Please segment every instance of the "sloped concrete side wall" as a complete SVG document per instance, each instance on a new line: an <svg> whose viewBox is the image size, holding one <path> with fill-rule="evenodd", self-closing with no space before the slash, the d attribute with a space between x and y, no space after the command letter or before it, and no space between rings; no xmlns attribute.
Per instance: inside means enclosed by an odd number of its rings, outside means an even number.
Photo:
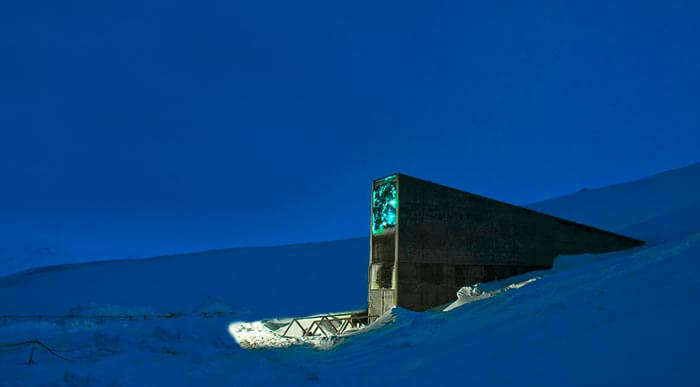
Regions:
<svg viewBox="0 0 700 387"><path fill-rule="evenodd" d="M566 254L600 253L640 246L640 241L479 196L404 175L399 175L399 210L397 265L397 305L414 310L423 310L452 301L460 287L551 267L555 256Z"/></svg>

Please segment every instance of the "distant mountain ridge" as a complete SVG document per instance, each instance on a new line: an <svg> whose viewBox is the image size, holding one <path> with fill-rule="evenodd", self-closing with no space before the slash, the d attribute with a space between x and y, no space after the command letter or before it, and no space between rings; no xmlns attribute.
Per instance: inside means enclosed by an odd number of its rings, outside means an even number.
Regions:
<svg viewBox="0 0 700 387"><path fill-rule="evenodd" d="M526 205L530 209L616 232L646 241L653 244L662 242L672 238L678 238L700 230L700 162L689 166L663 172L643 179L596 189L585 189L572 194Z"/></svg>

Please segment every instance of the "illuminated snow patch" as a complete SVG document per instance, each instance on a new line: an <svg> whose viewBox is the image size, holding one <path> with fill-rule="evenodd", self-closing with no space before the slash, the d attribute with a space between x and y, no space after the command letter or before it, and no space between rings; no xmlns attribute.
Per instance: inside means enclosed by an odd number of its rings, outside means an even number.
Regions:
<svg viewBox="0 0 700 387"><path fill-rule="evenodd" d="M229 333L241 348L246 349L287 348L296 345L308 345L318 349L330 349L340 342L338 337L320 337L316 336L310 337L285 337L270 329L261 321L253 322L234 322L228 325L228 329Z"/></svg>
<svg viewBox="0 0 700 387"><path fill-rule="evenodd" d="M285 348L298 343L299 339L282 337L276 334L265 326L261 321L254 322L233 322L228 327L229 334L231 335L241 348L247 349L268 348Z"/></svg>

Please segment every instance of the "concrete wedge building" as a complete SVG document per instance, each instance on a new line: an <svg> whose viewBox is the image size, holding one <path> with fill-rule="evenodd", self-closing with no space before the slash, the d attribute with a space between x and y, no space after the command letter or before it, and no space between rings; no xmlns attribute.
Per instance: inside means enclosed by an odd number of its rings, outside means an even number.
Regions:
<svg viewBox="0 0 700 387"><path fill-rule="evenodd" d="M395 174L372 182L370 209L370 254L368 276L368 316L379 316L395 305L418 312L453 301L456 293L462 286L509 277L531 271L551 268L556 256L589 253L603 253L636 247L645 242L595 228L401 174Z"/></svg>

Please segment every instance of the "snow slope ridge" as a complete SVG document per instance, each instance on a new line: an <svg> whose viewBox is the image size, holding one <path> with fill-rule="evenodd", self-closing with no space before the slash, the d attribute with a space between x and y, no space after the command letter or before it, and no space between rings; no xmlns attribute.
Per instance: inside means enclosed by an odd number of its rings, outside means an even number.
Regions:
<svg viewBox="0 0 700 387"><path fill-rule="evenodd" d="M446 312L469 303L477 301L497 295L503 292L521 288L539 279L541 277L534 277L521 281L512 283L504 287L492 290L487 290L485 284L478 284L462 287L457 293L457 300L450 304L442 310Z"/></svg>
<svg viewBox="0 0 700 387"><path fill-rule="evenodd" d="M639 180L596 189L582 191L566 196L526 205L531 209L612 231L622 233L655 244L662 243L672 238L682 237L700 229L700 166L700 162L689 166L661 173Z"/></svg>

